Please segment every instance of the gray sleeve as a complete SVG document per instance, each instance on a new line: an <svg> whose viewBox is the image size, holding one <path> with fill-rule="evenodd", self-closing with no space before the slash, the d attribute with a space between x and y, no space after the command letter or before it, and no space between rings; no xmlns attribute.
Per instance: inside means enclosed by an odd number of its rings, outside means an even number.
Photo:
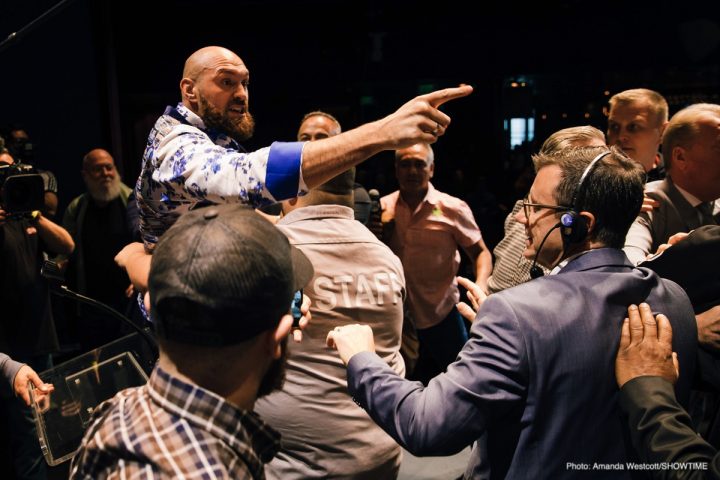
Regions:
<svg viewBox="0 0 720 480"><path fill-rule="evenodd" d="M0 353L0 373L12 390L12 386L16 375L19 370L23 365L22 363L14 361L7 355L3 353Z"/></svg>

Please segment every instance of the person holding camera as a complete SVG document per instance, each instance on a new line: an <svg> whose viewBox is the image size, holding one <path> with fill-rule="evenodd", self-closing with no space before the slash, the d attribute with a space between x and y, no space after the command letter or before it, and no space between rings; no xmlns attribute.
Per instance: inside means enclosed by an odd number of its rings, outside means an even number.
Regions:
<svg viewBox="0 0 720 480"><path fill-rule="evenodd" d="M41 178L43 182L43 202L41 210L44 215L54 219L57 213L58 203L58 183L55 174L51 171L37 168L35 164L33 144L26 130L19 125L13 125L6 133L5 144L10 155L15 159L16 163L28 166L32 166L34 170Z"/></svg>
<svg viewBox="0 0 720 480"><path fill-rule="evenodd" d="M52 366L51 356L59 347L52 316L48 287L40 273L45 251L60 254L70 254L74 248L74 242L67 231L44 216L39 210L29 211L15 210L17 194L7 188L8 181L15 175L11 168L0 183L0 279L0 303L2 307L0 318L0 351L40 372ZM20 398L0 396L0 411L6 412L0 420L0 438L7 439L10 448L1 449L9 452L11 456L0 459L0 472L14 471L17 478L45 478L45 467L30 410ZM0 166L12 167L14 160L10 155L4 154ZM42 204L42 197L27 204Z"/></svg>

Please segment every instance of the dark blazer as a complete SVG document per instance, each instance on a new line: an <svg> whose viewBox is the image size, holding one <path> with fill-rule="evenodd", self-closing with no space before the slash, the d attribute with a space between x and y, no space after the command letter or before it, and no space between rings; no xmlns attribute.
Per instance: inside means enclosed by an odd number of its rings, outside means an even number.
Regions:
<svg viewBox="0 0 720 480"><path fill-rule="evenodd" d="M653 259L643 262L639 265L652 269L662 277L675 281L687 292L696 313L701 313L720 303L720 226L709 225L695 229L684 239ZM698 349L697 370L698 375L695 387L698 391L695 395L688 410L694 420L699 432L714 446L720 446L720 414L718 408L720 398L720 353L707 349Z"/></svg>
<svg viewBox="0 0 720 480"><path fill-rule="evenodd" d="M647 261L641 263L641 266L649 268L657 272L660 276L673 280L687 291L696 313L700 313L720 303L720 225L707 225L694 230L684 239L661 254Z"/></svg>
<svg viewBox="0 0 720 480"><path fill-rule="evenodd" d="M647 184L646 189L646 195L660 202L659 207L650 212L641 212L632 225L627 235L624 249L632 262L637 263L644 260L648 254L652 254L656 252L659 245L667 242L668 238L672 235L679 232L687 232L702 226L698 212L685 198L675 186L669 177L664 180Z"/></svg>
<svg viewBox="0 0 720 480"><path fill-rule="evenodd" d="M628 416L629 424L633 445L639 453L642 462L650 464L673 464L677 462L693 468L686 470L680 470L669 468L653 470L653 478L664 479L720 479L720 455L717 450L696 434L692 427L690 417L677 401L671 384L659 377L639 377L626 383L620 391L619 402L623 410ZM696 463L706 464L706 470Z"/></svg>
<svg viewBox="0 0 720 480"><path fill-rule="evenodd" d="M471 336L454 363L426 387L398 376L374 354L364 353L353 356L348 364L348 386L353 396L386 431L414 455L444 455L456 453L487 432L487 453L474 448L471 464L489 463L491 478L516 478L549 479L582 477L625 478L631 475L626 471L593 470L596 462L604 466L619 464L633 458L627 428L618 408L614 364L623 320L627 314L627 306L645 301L669 317L673 328L673 346L683 366L676 390L681 401L687 401L695 363L697 333L694 315L686 294L677 284L661 278L649 269L633 267L621 250L605 248L590 251L572 260L559 274L543 277L492 295L484 302L471 329Z"/></svg>

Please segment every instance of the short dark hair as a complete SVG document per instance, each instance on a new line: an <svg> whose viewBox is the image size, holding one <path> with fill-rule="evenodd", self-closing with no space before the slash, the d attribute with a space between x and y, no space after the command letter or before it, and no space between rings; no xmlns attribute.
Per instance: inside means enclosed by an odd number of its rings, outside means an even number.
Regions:
<svg viewBox="0 0 720 480"><path fill-rule="evenodd" d="M615 147L610 147L610 153L597 162L585 179L575 198L578 183L585 169L596 156L607 151L608 147L579 147L565 149L553 155L538 154L536 162L538 170L549 165L557 165L562 170L562 178L555 192L556 204L571 206L574 196L576 201L574 207L577 212L586 211L595 215L595 225L592 235L593 239L609 247L620 248L624 245L627 232L640 211L646 175L642 166L625 155L622 151Z"/></svg>

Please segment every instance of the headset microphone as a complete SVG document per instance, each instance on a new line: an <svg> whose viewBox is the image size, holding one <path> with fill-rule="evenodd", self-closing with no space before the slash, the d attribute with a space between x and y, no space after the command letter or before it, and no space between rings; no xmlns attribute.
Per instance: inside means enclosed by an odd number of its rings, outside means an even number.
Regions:
<svg viewBox="0 0 720 480"><path fill-rule="evenodd" d="M537 266L537 260L546 240L549 236L552 231L563 226L562 222L558 222L555 226L548 230L541 242L537 251L534 257L532 265L529 272L532 279L535 279L544 276L544 273L541 267Z"/></svg>
<svg viewBox="0 0 720 480"><path fill-rule="evenodd" d="M532 279L538 278L544 275L543 270L537 266L537 259L544 244L550 233L557 228L561 228L561 233L563 241L563 249L566 250L571 243L579 243L585 240L588 234L588 227L585 218L580 215L577 206L578 197L582 189L584 182L595 166L600 160L611 153L611 151L604 151L596 156L587 166L582 173L573 194L570 209L562 215L559 222L547 232L540 245L535 255L530 271L530 275Z"/></svg>

